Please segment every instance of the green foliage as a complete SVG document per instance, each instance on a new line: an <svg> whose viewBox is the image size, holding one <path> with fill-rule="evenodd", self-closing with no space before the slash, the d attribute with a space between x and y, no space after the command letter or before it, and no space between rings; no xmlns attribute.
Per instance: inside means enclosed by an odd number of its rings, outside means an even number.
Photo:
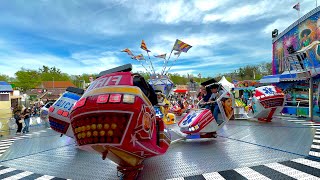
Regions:
<svg viewBox="0 0 320 180"><path fill-rule="evenodd" d="M23 91L37 87L41 82L41 77L38 71L33 70L29 70L25 69L22 68L22 69L18 71L15 73L16 77L16 80L15 85L21 89Z"/></svg>
<svg viewBox="0 0 320 180"><path fill-rule="evenodd" d="M222 75L221 74L215 77L217 80L221 79L222 76L224 76L228 79L227 80L233 79L238 80L259 80L264 76L272 74L272 64L270 63L261 63L263 64L255 65L248 65L244 67L241 67L237 70L231 73L226 73Z"/></svg>
<svg viewBox="0 0 320 180"><path fill-rule="evenodd" d="M98 75L99 74L85 74L85 73L81 75L71 75L70 78L73 84L75 84L77 87L82 88L83 82L87 83L91 83L90 82L89 78L92 77L95 79Z"/></svg>
<svg viewBox="0 0 320 180"><path fill-rule="evenodd" d="M0 75L0 81L14 82L15 86L23 91L37 87L43 81L72 81L77 87L82 87L83 82L88 83L90 82L88 78L92 76L95 80L97 74L69 75L65 73L62 73L60 69L53 67L44 66L37 71L35 70L23 69L23 68L15 73L17 79L15 79L6 75ZM219 74L214 77L201 77L193 76L194 81L200 83L208 80L214 78L219 81L224 75L228 81L237 80L260 80L263 76L272 74L272 63L262 63L258 65L248 65L244 67L241 67L233 72L229 73ZM189 82L189 78L185 75L181 75L177 73L169 74L169 78L177 85L185 85ZM149 74L144 72L136 72L141 75L147 80L150 78Z"/></svg>
<svg viewBox="0 0 320 180"><path fill-rule="evenodd" d="M50 67L44 66L38 70L39 73L42 81L69 81L70 79L69 75L65 73L63 73L58 69L54 67L48 68Z"/></svg>
<svg viewBox="0 0 320 180"><path fill-rule="evenodd" d="M4 81L8 82L10 78L9 77L9 76L2 74L0 74L0 81Z"/></svg>

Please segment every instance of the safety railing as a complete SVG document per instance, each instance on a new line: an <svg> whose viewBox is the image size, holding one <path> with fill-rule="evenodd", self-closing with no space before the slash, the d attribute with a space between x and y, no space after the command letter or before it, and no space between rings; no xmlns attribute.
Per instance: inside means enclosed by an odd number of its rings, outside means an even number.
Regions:
<svg viewBox="0 0 320 180"><path fill-rule="evenodd" d="M301 106L299 105L303 102L310 102L307 100L302 100L298 101L285 101L284 106L285 107L296 107L296 116L299 117L306 117L304 116L299 114L299 110ZM297 104L295 105L288 105L288 103Z"/></svg>

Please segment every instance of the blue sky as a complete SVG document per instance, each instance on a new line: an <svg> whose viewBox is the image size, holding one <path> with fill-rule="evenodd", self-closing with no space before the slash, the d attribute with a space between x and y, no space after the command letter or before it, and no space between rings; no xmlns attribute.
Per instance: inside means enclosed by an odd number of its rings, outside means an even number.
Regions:
<svg viewBox="0 0 320 180"><path fill-rule="evenodd" d="M141 39L145 40L147 46L151 51L150 56L170 52L176 39L179 39L193 46L187 53L182 53L175 65L171 68L171 72L183 74L191 73L195 75L200 73L204 76L213 76L219 73L231 72L242 66L264 62L271 62L272 53L271 48L271 31L276 28L281 32L298 18L297 12L292 7L298 1L288 0L281 0L277 1L271 0L250 1L222 0L174 0L170 1L142 0L130 1L126 0L33 0L28 1L18 0L0 0L0 74L6 74L11 76L22 67L29 69L37 69L43 65L54 66L69 74L96 73L123 64L132 63L135 71L144 71L143 67L120 50L129 48L136 54L145 53L140 47ZM309 1L300 1L301 7L300 17L316 7L316 0ZM152 58L156 71L160 72L163 64L163 60Z"/></svg>

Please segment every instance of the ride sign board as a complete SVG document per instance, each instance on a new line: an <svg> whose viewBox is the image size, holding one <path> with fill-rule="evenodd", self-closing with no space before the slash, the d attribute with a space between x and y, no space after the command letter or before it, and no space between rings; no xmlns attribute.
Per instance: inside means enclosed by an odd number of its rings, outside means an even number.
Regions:
<svg viewBox="0 0 320 180"><path fill-rule="evenodd" d="M95 89L101 88L109 86L129 85L130 85L134 84L131 76L131 73L127 72L119 72L121 73L113 74L109 74L101 77L92 82L88 89L87 88L86 93L91 91Z"/></svg>

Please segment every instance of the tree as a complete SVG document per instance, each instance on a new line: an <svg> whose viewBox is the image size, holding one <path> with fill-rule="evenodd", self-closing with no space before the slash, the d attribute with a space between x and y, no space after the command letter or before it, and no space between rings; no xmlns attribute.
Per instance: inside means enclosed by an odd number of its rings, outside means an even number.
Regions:
<svg viewBox="0 0 320 180"><path fill-rule="evenodd" d="M40 75L37 71L33 70L30 70L22 68L22 69L18 71L15 73L17 82L15 83L17 87L19 87L22 91L26 92L25 91L36 87L41 84L41 79Z"/></svg>
<svg viewBox="0 0 320 180"><path fill-rule="evenodd" d="M98 75L99 74L85 74L85 73L81 75L71 75L70 78L72 80L73 84L75 84L77 87L82 88L82 84L83 82L87 83L91 83L90 82L89 78L92 77L95 79Z"/></svg>
<svg viewBox="0 0 320 180"><path fill-rule="evenodd" d="M62 73L61 70L55 67L51 67L51 68L47 66L42 66L44 67L40 68L38 72L39 72L42 81L69 81L70 79L69 75L65 73Z"/></svg>
<svg viewBox="0 0 320 180"><path fill-rule="evenodd" d="M2 74L0 74L0 81L4 81L8 82L10 79L10 77L6 75Z"/></svg>
<svg viewBox="0 0 320 180"><path fill-rule="evenodd" d="M260 70L263 75L271 75L272 73L272 63L271 62L269 63L265 63L267 62L260 64L259 67Z"/></svg>

